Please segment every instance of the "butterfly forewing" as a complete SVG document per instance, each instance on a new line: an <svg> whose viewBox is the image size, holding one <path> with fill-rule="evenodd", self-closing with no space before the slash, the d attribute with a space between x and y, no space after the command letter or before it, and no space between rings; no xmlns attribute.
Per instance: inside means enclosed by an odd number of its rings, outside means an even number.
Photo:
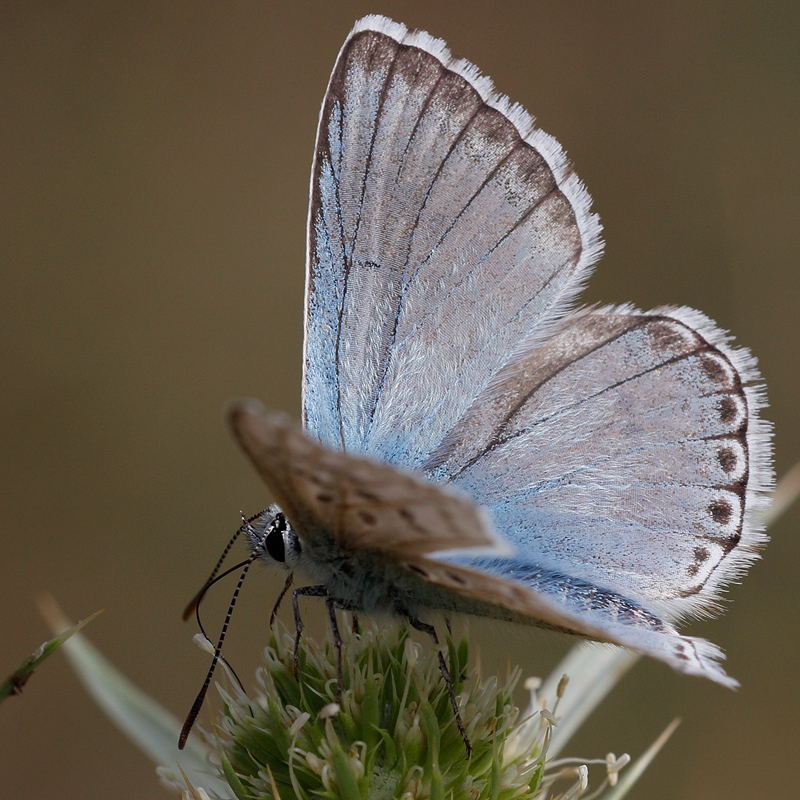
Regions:
<svg viewBox="0 0 800 800"><path fill-rule="evenodd" d="M490 84L473 69L451 58L441 44L420 33L395 37L379 30L356 30L341 51L323 104L312 176L304 375L304 418L308 429L328 445L368 454L416 468L442 439L526 335L555 316L572 297L599 251L597 221L588 214L582 188L560 168L561 151L551 139L533 131L530 117L491 94Z"/></svg>
<svg viewBox="0 0 800 800"><path fill-rule="evenodd" d="M473 549L480 553L502 554L512 552L495 533L487 514L459 492L434 484L412 474L372 460L327 448L307 436L285 416L267 412L257 401L242 401L231 406L228 415L232 431L290 521L306 543L315 544L328 542L346 551L367 550L401 559L421 556L435 551Z"/></svg>

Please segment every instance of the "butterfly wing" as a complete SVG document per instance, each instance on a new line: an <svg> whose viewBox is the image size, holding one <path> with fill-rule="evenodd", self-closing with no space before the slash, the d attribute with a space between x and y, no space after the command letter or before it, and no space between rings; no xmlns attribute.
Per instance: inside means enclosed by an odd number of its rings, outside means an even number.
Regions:
<svg viewBox="0 0 800 800"><path fill-rule="evenodd" d="M664 662L679 672L706 678L734 689L739 683L726 674L718 662L725 657L720 648L704 639L680 635L674 627L640 605L622 596L574 579L537 569L517 569L516 575L507 567L496 574L452 563L443 564L429 557L405 563L418 575L423 575L428 584L441 588L461 599L450 606L455 610L492 616L504 616L486 609L490 605L511 613L506 618L512 621L524 621L587 637L596 641L621 645Z"/></svg>
<svg viewBox="0 0 800 800"><path fill-rule="evenodd" d="M512 560L459 557L457 562L524 581L538 591L541 576L558 575L565 585L601 587L674 619L713 608L722 586L743 572L764 539L753 519L772 480L767 426L757 416L763 402L760 388L745 385L759 377L747 352L730 348L724 335L696 311L664 308L648 314L623 308L575 314L545 343L517 355L495 378L424 465L430 477L459 487L490 511L498 530L518 551Z"/></svg>
<svg viewBox="0 0 800 800"><path fill-rule="evenodd" d="M388 557L395 568L422 582L418 595L419 605L531 622L628 647L653 656L686 673L701 675L730 686L736 685L715 662L722 656L717 647L703 640L683 636L644 607L620 595L570 577L518 563L515 572L507 569L514 556L480 507L455 489L423 480L412 473L342 451L331 450L311 439L283 415L266 412L257 401L242 401L231 406L228 417L234 434L296 529L303 532L303 547L329 560L337 553L371 552L381 558ZM444 600L432 590L446 590ZM374 581L376 576L363 575L366 581Z"/></svg>
<svg viewBox="0 0 800 800"><path fill-rule="evenodd" d="M394 559L421 557L433 551L467 548L471 551L497 555L512 551L497 535L487 514L458 490L436 485L416 475L370 459L327 448L307 436L283 414L267 412L258 401L244 400L231 405L227 415L232 432L296 530L301 532L304 545L337 546L350 551L369 550L390 556Z"/></svg>
<svg viewBox="0 0 800 800"><path fill-rule="evenodd" d="M338 56L321 112L312 176L309 217L303 399L305 429L330 447L365 453L405 467L418 467L465 411L526 335L542 336L575 295L600 252L599 223L588 211L589 199L553 138L534 129L531 117L496 94L470 63L453 59L442 42L380 17L368 17L356 26Z"/></svg>

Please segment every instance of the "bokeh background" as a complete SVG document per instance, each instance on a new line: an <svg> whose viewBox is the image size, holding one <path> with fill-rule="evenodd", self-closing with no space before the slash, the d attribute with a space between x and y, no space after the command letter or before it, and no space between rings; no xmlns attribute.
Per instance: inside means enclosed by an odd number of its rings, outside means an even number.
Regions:
<svg viewBox="0 0 800 800"><path fill-rule="evenodd" d="M800 339L800 157L800 5L795 2L457 2L136 2L26 2L5 2L0 9L0 258L0 537L0 673L8 672L49 635L34 605L38 594L52 592L75 619L106 607L86 632L129 677L181 717L188 710L208 665L179 616L237 525L239 509L253 513L267 503L265 491L226 433L220 411L230 397L251 396L299 416L303 285L308 178L319 105L336 53L355 19L378 11L447 39L453 51L473 61L563 144L591 192L605 226L606 254L584 298L588 301L686 304L703 309L757 354L769 389L779 475L800 458L798 343ZM726 647L729 671L743 683L736 693L642 661L588 723L569 752L602 757L609 750L639 754L676 714L684 723L635 790L635 798L794 798L800 778L798 735L799 512L796 508L772 529L773 541L744 583L732 588L727 616L690 627ZM151 767L96 709L58 654L0 712L0 790L6 798L165 798ZM470 627L487 669L519 662L527 674L546 674L571 643L561 638L475 622ZM229 638L228 656L242 674L252 675L280 578L261 571L247 586ZM222 588L205 608L210 628L219 624L230 590ZM308 605L312 624L321 630L321 609Z"/></svg>

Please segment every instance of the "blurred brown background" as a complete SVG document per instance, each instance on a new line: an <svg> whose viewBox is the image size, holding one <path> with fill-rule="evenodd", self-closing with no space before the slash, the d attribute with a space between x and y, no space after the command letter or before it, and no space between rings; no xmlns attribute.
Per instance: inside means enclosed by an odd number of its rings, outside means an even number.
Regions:
<svg viewBox="0 0 800 800"><path fill-rule="evenodd" d="M455 52L473 61L563 144L591 192L605 226L606 254L584 300L689 304L711 315L757 355L769 388L779 475L800 457L798 346L800 131L800 5L795 2L417 2L27 2L0 7L2 210L0 214L0 463L2 552L0 673L8 672L49 635L35 608L36 595L51 591L75 619L105 606L88 635L139 685L182 717L198 689L209 659L192 646L179 612L202 582L237 523L239 509L255 513L268 498L223 428L221 409L229 398L250 395L299 416L307 185L319 105L337 51L355 19L377 11L445 38ZM674 715L685 721L633 794L637 798L795 797L798 783L798 515L797 508L772 529L773 542L743 584L732 588L728 615L690 628L724 646L742 689L734 693L651 662L640 663L569 748L570 754L640 753ZM98 711L58 655L34 676L23 695L0 708L0 793L9 798L164 798L151 767ZM471 626L487 668L510 657L530 674L545 674L570 643L552 636L476 623ZM242 674L251 675L280 579L263 571L249 582L233 625L227 654ZM205 609L210 629L217 627L230 589L222 588Z"/></svg>

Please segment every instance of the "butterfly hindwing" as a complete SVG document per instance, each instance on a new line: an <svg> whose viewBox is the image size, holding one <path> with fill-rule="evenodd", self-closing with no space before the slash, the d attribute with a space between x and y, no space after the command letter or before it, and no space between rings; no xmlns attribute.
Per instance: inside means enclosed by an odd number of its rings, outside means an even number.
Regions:
<svg viewBox="0 0 800 800"><path fill-rule="evenodd" d="M487 516L466 497L443 486L427 482L403 470L326 447L309 438L285 416L267 412L257 401L242 401L231 406L229 420L234 434L296 529L302 532L303 548L334 560L337 553L370 553L379 558L388 557L398 570L406 570L414 580L422 579L415 597L418 605L534 623L607 642L626 645L660 659L685 672L705 676L722 683L736 685L715 663L720 651L706 641L679 636L673 627L629 599L563 575L524 580L505 573L491 574L491 565L512 557L493 531ZM378 576L364 573L362 580L372 583ZM484 571L468 565L482 562L488 565ZM433 590L444 589L448 595L444 598ZM467 565L451 562L462 559Z"/></svg>
<svg viewBox="0 0 800 800"><path fill-rule="evenodd" d="M766 449L766 432L756 416L760 397L743 383L754 374L746 353L729 348L721 332L695 311L666 309L646 314L625 308L579 313L565 320L560 331L501 371L424 465L431 478L456 485L489 510L501 534L516 546L522 559L650 604L673 618L712 607L722 584L743 571L763 538L754 527L753 514L769 481L761 463L749 454Z"/></svg>
<svg viewBox="0 0 800 800"><path fill-rule="evenodd" d="M724 657L720 648L704 639L679 635L674 627L640 605L612 592L606 592L566 576L551 577L550 581L526 582L511 579L507 573L490 574L476 569L425 558L412 563L416 574L423 574L428 584L445 589L460 601L451 603L453 610L538 625L587 637L596 641L625 646L660 660L683 673L704 677L731 688L738 686L738 682L726 674L718 662Z"/></svg>

